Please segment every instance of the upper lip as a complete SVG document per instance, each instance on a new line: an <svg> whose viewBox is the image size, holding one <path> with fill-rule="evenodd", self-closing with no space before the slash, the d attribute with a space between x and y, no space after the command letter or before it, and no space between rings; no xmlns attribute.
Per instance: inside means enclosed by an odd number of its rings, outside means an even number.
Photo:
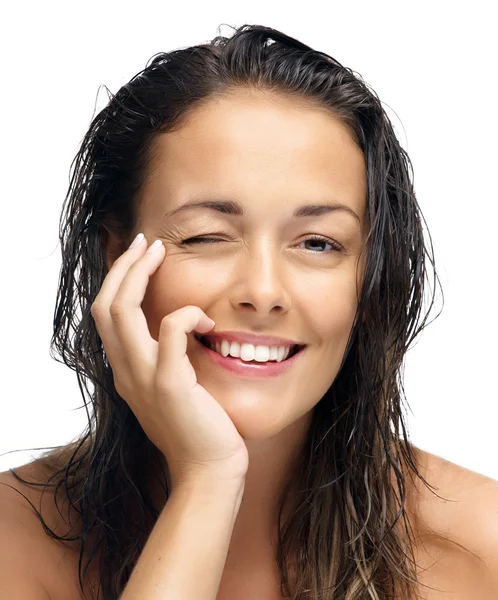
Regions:
<svg viewBox="0 0 498 600"><path fill-rule="evenodd" d="M232 331L217 331L203 335L195 333L195 335L198 339L203 338L212 341L220 340L224 339L230 342L235 341L241 343L246 343L255 345L276 346L302 346L306 345L295 340L272 336L259 336L251 333Z"/></svg>

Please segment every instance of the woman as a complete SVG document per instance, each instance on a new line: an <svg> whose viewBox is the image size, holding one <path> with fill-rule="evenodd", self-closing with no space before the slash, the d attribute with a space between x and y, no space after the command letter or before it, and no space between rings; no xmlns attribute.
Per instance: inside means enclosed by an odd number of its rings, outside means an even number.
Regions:
<svg viewBox="0 0 498 600"><path fill-rule="evenodd" d="M77 442L2 475L0 588L8 598L184 599L314 599L463 598L498 597L497 482L421 451L408 442L401 410L401 367L407 349L426 324L421 312L426 272L422 216L411 181L409 158L401 147L377 96L359 77L333 59L271 28L244 25L230 38L216 37L211 43L160 55L118 92L94 120L76 158L61 227L63 262L52 344L74 371L92 404L88 428Z"/></svg>

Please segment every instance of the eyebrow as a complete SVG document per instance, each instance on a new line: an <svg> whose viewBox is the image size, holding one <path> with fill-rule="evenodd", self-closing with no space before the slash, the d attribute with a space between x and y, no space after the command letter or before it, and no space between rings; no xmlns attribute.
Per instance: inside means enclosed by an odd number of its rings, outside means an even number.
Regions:
<svg viewBox="0 0 498 600"><path fill-rule="evenodd" d="M217 211L224 214L235 216L243 216L245 212L242 206L233 200L190 200L179 207L165 214L163 218L169 218L183 211L195 209L209 209ZM349 207L343 204L334 202L325 204L309 204L300 206L295 209L293 213L293 218L310 217L315 217L335 211L344 211L350 214L361 224L359 216Z"/></svg>

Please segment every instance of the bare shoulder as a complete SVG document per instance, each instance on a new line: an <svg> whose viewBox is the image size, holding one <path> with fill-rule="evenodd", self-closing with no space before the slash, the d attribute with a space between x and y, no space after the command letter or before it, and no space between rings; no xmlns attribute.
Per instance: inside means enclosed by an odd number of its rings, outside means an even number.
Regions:
<svg viewBox="0 0 498 600"><path fill-rule="evenodd" d="M2 594L14 595L22 597L50 598L46 584L46 580L39 557L46 556L46 544L42 543L39 536L34 535L33 518L18 499L18 489L12 482L10 473L0 473L0 589Z"/></svg>
<svg viewBox="0 0 498 600"><path fill-rule="evenodd" d="M46 597L55 600L62 598L69 600L79 600L81 596L78 584L77 571L77 555L76 548L61 542L47 534L35 510L42 516L46 524L58 535L67 535L67 525L61 517L54 502L51 487L42 495L43 486L28 485L18 480L10 471L0 472L0 554L7 556L15 556L17 572L23 571L40 582L46 593ZM35 462L14 469L26 481L38 480L39 475Z"/></svg>
<svg viewBox="0 0 498 600"><path fill-rule="evenodd" d="M482 600L498 598L498 481L426 451L415 449L418 457L420 474L434 487L434 492L426 487L419 479L411 489L414 495L410 500L412 507L416 507L416 528L420 544L418 555L425 568L428 582L444 581L449 586L458 584L459 589L469 587L469 598L474 598L478 588ZM467 598L463 593L457 597Z"/></svg>

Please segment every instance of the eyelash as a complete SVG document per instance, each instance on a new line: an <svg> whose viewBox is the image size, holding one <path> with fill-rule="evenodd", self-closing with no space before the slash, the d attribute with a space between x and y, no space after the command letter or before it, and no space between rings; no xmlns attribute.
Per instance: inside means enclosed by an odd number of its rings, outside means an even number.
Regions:
<svg viewBox="0 0 498 600"><path fill-rule="evenodd" d="M306 238L303 242L311 240L316 241L323 242L329 244L333 247L333 251L337 251L342 252L342 247L338 243L331 239L323 236L313 235ZM209 243L204 240L213 240L215 242L224 242L225 240L220 239L206 236L202 237L198 236L181 241L183 245L187 245ZM311 252L314 253L320 254L324 252ZM195 240L202 240L204 241L193 241Z"/></svg>

